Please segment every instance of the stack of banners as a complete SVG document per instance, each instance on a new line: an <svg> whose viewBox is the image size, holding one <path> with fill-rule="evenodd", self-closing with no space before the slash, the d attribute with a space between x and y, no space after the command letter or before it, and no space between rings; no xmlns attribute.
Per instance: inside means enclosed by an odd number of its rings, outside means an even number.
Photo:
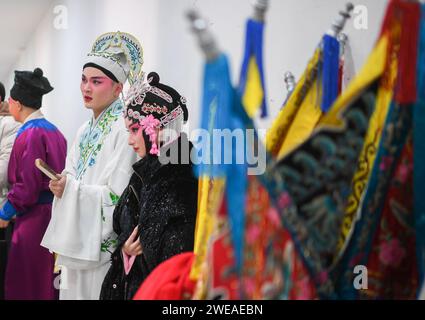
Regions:
<svg viewBox="0 0 425 320"><path fill-rule="evenodd" d="M391 1L381 35L365 66L335 103L329 112L320 119L311 137L268 170L267 182L271 197L282 218L282 223L288 230L315 285L319 298L415 298L418 290L418 280L415 250L415 236L412 209L412 148L410 134L412 126L410 105L416 101L416 78L416 71L412 72L408 57L417 60L417 36L419 28L419 8L417 3L401 1ZM340 230L348 206L356 206L357 222L347 228L352 231L344 239L345 246L341 246ZM369 286L360 289L353 284L356 276L356 266L365 265L369 271ZM357 195L357 203L352 202L353 193ZM359 178L363 184L359 187Z"/></svg>
<svg viewBox="0 0 425 320"><path fill-rule="evenodd" d="M425 9L415 2L404 0L390 0L380 35L364 66L341 93L339 43L333 36L325 35L292 94L267 134L266 145L262 145L253 122L253 117L258 110L265 110L265 91L262 61L262 45L251 39L262 39L263 26L248 21L246 50L238 89L232 86L230 67L226 55L222 54L205 64L202 115L201 124L211 138L194 142L205 154L199 155L203 160L195 167L200 182L194 256L191 260L190 279L196 282L192 299L417 299L423 285L425 257L425 198L421 193L420 185L425 179L425 74L423 61L425 52ZM242 131L243 152L233 140L211 141L214 130ZM265 172L251 176L251 159L264 153ZM255 133L251 138L247 133L250 129ZM248 36L254 29L256 36Z"/></svg>

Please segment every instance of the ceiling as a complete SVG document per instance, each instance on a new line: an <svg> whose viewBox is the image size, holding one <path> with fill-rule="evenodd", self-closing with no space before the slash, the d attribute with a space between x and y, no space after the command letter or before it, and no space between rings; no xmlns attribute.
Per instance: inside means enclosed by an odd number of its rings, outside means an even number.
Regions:
<svg viewBox="0 0 425 320"><path fill-rule="evenodd" d="M1 34L0 57L0 79L4 79L10 71L10 70L27 44L30 40L32 34L46 13L53 0L0 0L0 26Z"/></svg>

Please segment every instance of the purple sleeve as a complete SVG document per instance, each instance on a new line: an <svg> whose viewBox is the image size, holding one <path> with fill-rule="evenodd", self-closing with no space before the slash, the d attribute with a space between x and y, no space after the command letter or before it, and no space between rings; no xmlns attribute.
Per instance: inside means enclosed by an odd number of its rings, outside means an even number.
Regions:
<svg viewBox="0 0 425 320"><path fill-rule="evenodd" d="M16 175L15 180L7 196L8 199L18 213L24 213L38 202L40 192L44 190L48 184L48 179L43 177L41 172L35 167L35 161L38 157L46 162L46 146L45 139L46 137L37 130L30 130L25 131L16 141L15 144L21 144L22 151L16 161L10 163L9 170L12 168ZM43 186L43 179L44 181L44 189Z"/></svg>

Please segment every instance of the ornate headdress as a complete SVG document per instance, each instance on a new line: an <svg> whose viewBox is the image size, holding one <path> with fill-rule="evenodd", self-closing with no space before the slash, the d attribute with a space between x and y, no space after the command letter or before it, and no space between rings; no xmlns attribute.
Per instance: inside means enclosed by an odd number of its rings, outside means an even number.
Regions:
<svg viewBox="0 0 425 320"><path fill-rule="evenodd" d="M142 76L143 54L143 50L138 40L133 36L127 33L118 32L112 33L107 33L100 36L94 43L91 51L87 56L86 62L83 68L91 66L98 68L115 81L125 83L128 78L130 85L134 83L136 79Z"/></svg>
<svg viewBox="0 0 425 320"><path fill-rule="evenodd" d="M142 77L135 81L128 91L125 100L125 117L139 123L150 138L151 142L156 140L149 132L154 132L154 129L162 129L160 137L161 146L167 145L178 139L182 131L184 122L188 120L188 111L186 105L186 99L179 94L176 90L159 82L160 80L159 75L152 71L148 76L146 83ZM152 143L151 153L157 154L156 144ZM146 127L149 131L144 129Z"/></svg>

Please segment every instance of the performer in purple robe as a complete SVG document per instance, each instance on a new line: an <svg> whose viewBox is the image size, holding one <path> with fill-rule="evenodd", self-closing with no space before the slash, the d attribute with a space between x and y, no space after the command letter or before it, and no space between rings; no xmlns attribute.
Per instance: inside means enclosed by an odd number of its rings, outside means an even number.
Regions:
<svg viewBox="0 0 425 320"><path fill-rule="evenodd" d="M48 80L44 77L41 69L37 68L34 72L22 71L15 71L15 83L11 91L9 100L10 112L17 122L21 122L22 126L18 132L11 154L8 170L8 177L10 188L6 202L0 210L0 228L6 227L11 219L15 218L15 223L6 271L5 294L5 299L34 300L48 300L57 298L57 292L54 286L54 256L47 250L39 245L50 221L53 196L49 189L49 183L50 179L35 167L35 160L39 158L46 162L55 172L62 172L65 166L66 150L66 141L63 135L55 126L45 119L40 110L43 95L53 90Z"/></svg>

